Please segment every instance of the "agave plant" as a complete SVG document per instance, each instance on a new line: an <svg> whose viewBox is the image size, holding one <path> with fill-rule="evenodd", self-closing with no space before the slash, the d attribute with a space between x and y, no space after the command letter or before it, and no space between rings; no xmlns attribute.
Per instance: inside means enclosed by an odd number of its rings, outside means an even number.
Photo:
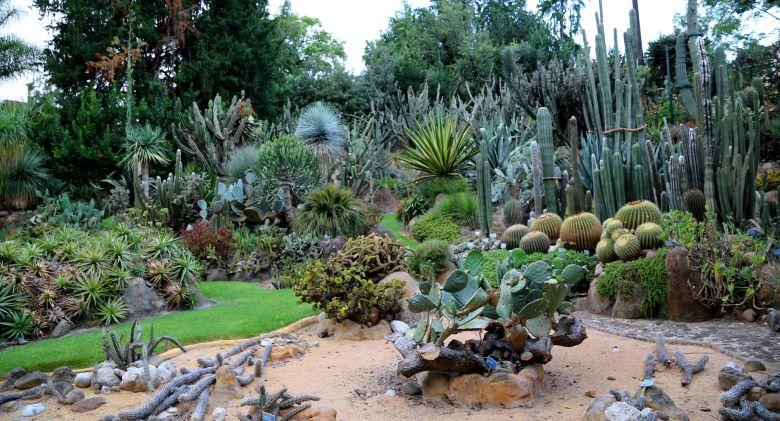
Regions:
<svg viewBox="0 0 780 421"><path fill-rule="evenodd" d="M172 273L169 260L165 259L159 260L151 260L147 262L146 273L146 279L156 287L165 285L170 279Z"/></svg>
<svg viewBox="0 0 780 421"><path fill-rule="evenodd" d="M105 301L108 291L105 278L98 275L93 274L77 278L77 279L73 287L77 297L82 301L84 309L88 312L100 306Z"/></svg>
<svg viewBox="0 0 780 421"><path fill-rule="evenodd" d="M356 236L364 233L368 229L366 214L359 201L354 195L350 189L345 189L330 185L325 186L309 195L296 216L294 223L295 230L299 233L314 235L320 237L327 235L333 237L341 235Z"/></svg>
<svg viewBox="0 0 780 421"><path fill-rule="evenodd" d="M176 254L179 249L176 237L168 232L161 232L160 234L149 239L144 253L147 258L154 259L165 258Z"/></svg>
<svg viewBox="0 0 780 421"><path fill-rule="evenodd" d="M315 152L323 166L330 170L336 162L344 156L344 140L347 134L347 127L342 123L340 112L330 105L318 101L304 108L299 118L295 132L296 137Z"/></svg>
<svg viewBox="0 0 780 421"><path fill-rule="evenodd" d="M125 141L123 145L123 150L124 156L121 162L129 169L133 172L134 177L140 181L143 189L143 193L145 197L149 198L149 172L151 164L158 164L163 165L167 164L169 160L166 154L166 143L163 133L159 128L153 127L147 123L143 126L137 125L132 125L128 128Z"/></svg>
<svg viewBox="0 0 780 421"><path fill-rule="evenodd" d="M4 283L0 280L0 322L9 320L16 314L23 309L23 307L26 301L24 296L21 294L15 293L12 285Z"/></svg>
<svg viewBox="0 0 780 421"><path fill-rule="evenodd" d="M32 317L26 312L18 312L12 314L9 320L0 323L0 326L3 326L5 332L2 336L7 340L14 341L28 337L35 327Z"/></svg>
<svg viewBox="0 0 780 421"><path fill-rule="evenodd" d="M470 134L470 129L466 126L458 130L457 120L447 119L441 114L431 115L425 123L419 126L414 130L407 130L408 143L399 159L422 173L420 179L426 179L438 177L449 177L465 172L467 162L478 152L478 146Z"/></svg>
<svg viewBox="0 0 780 421"><path fill-rule="evenodd" d="M125 269L129 268L138 256L134 252L132 246L125 242L124 238L110 234L103 238L103 245L105 249L106 255L111 265L116 268Z"/></svg>
<svg viewBox="0 0 780 421"><path fill-rule="evenodd" d="M44 190L51 177L44 165L44 160L43 156L24 145L18 147L11 153L4 153L0 163L3 182L0 186L3 202L17 209L27 209L37 201L36 192Z"/></svg>
<svg viewBox="0 0 780 421"><path fill-rule="evenodd" d="M195 283L199 278L203 270L201 263L195 256L188 252L184 252L177 256L173 257L171 260L171 272L172 278L175 282L179 282L186 286Z"/></svg>
<svg viewBox="0 0 780 421"><path fill-rule="evenodd" d="M225 172L229 182L234 182L237 180L242 178L254 166L258 159L259 155L259 148L253 145L248 145L236 149L231 158L230 158L225 166Z"/></svg>
<svg viewBox="0 0 780 421"><path fill-rule="evenodd" d="M99 322L104 325L117 324L127 316L127 308L120 298L112 298L101 304L97 309L96 315Z"/></svg>

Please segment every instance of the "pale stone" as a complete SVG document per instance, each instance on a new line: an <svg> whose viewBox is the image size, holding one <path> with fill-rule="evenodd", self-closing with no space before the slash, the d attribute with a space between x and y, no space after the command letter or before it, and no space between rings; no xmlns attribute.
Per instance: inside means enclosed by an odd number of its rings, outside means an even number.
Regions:
<svg viewBox="0 0 780 421"><path fill-rule="evenodd" d="M43 413L45 410L44 404L36 403L34 404L26 405L23 409L21 413L21 417L32 417Z"/></svg>
<svg viewBox="0 0 780 421"><path fill-rule="evenodd" d="M609 406L604 413L606 420L611 421L639 421L640 411L634 407L624 402L616 402Z"/></svg>
<svg viewBox="0 0 780 421"><path fill-rule="evenodd" d="M392 333L390 326L387 321L382 320L374 326L370 327L363 326L356 322L349 320L344 320L344 321L336 325L333 336L338 339L359 341L364 340L379 340Z"/></svg>

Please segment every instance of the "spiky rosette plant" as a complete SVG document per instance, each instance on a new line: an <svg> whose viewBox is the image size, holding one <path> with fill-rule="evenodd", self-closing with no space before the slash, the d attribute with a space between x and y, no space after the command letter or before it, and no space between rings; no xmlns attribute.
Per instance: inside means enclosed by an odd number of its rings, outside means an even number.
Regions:
<svg viewBox="0 0 780 421"><path fill-rule="evenodd" d="M600 238L602 226L597 216L591 213L583 212L565 219L562 224L560 230L560 238L563 242L565 248L577 250L594 250Z"/></svg>
<svg viewBox="0 0 780 421"><path fill-rule="evenodd" d="M545 253L549 251L550 243L550 239L544 232L538 231L531 231L520 240L519 247L521 249L528 254L535 253Z"/></svg>
<svg viewBox="0 0 780 421"><path fill-rule="evenodd" d="M538 216L533 222L530 227L531 231L537 231L545 233L551 242L555 241L559 238L560 230L563 221L557 214L551 213L545 213Z"/></svg>
<svg viewBox="0 0 780 421"><path fill-rule="evenodd" d="M638 257L641 249L638 238L632 234L624 234L617 238L614 244L614 249L615 253L621 260L628 261L633 260Z"/></svg>
<svg viewBox="0 0 780 421"><path fill-rule="evenodd" d="M660 246L663 242L661 238L663 231L662 227L660 225L650 222L639 225L635 231L635 235L638 239L642 249L654 249Z"/></svg>
<svg viewBox="0 0 780 421"><path fill-rule="evenodd" d="M648 222L653 222L657 224L661 224L661 211L654 203L646 200L636 200L638 201L629 202L616 213L615 218L619 220L625 229L633 230L643 223Z"/></svg>
<svg viewBox="0 0 780 421"><path fill-rule="evenodd" d="M524 210L522 202L519 200L513 199L508 201L504 204L503 213L504 224L506 228L507 227L523 223L524 215Z"/></svg>
<svg viewBox="0 0 780 421"><path fill-rule="evenodd" d="M617 260L617 256L614 250L614 242L608 238L604 238L597 243L596 248L596 253L601 263L608 263Z"/></svg>
<svg viewBox="0 0 780 421"><path fill-rule="evenodd" d="M625 234L630 234L630 230L623 228L620 228L613 230L609 238L614 242L615 241L621 236Z"/></svg>
<svg viewBox="0 0 780 421"><path fill-rule="evenodd" d="M326 235L333 237L343 235L351 237L362 234L368 229L366 214L359 201L350 190L337 187L333 185L327 185L309 195L303 203L303 208L299 210L294 221L294 225L296 232L313 235L319 237Z"/></svg>
<svg viewBox="0 0 780 421"><path fill-rule="evenodd" d="M606 238L610 240L612 232L623 227L622 223L618 220L614 218L607 218L602 224L602 232L601 237L602 239Z"/></svg>
<svg viewBox="0 0 780 421"><path fill-rule="evenodd" d="M705 195L701 190L695 189L689 189L684 193L683 198L686 210L692 214L697 221L703 221L706 212L705 201Z"/></svg>
<svg viewBox="0 0 780 421"><path fill-rule="evenodd" d="M505 229L501 236L501 242L506 244L506 249L511 250L520 247L520 243L523 237L531 231L527 226L520 224L515 224Z"/></svg>
<svg viewBox="0 0 780 421"><path fill-rule="evenodd" d="M347 127L342 123L340 111L331 106L319 101L307 106L301 113L295 131L295 137L313 150L319 159L320 163L327 168L332 168L338 160L344 156L344 140L347 134Z"/></svg>

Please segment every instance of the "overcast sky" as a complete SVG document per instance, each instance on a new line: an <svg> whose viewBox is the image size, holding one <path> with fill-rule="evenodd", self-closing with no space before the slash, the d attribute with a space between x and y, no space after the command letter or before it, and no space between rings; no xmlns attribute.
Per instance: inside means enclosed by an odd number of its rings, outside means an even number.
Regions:
<svg viewBox="0 0 780 421"><path fill-rule="evenodd" d="M388 19L403 8L403 0L292 0L292 9L295 13L319 18L324 29L343 42L347 56L347 67L356 73L364 69L362 58L366 42L377 38L387 27ZM671 33L674 15L678 13L684 13L687 0L639 0L639 5L641 20L642 38L645 48L648 41L655 39L660 33ZM44 27L49 23L40 19L37 11L32 5L32 0L11 0L12 4L23 11L24 15L21 19L10 23L2 32L12 33L42 48L46 46L51 36ZM632 0L604 0L605 25L609 34L614 27L621 33L628 27L628 12L632 5ZM23 100L26 96L27 84L38 75L28 74L11 81L0 84L0 99L10 99ZM594 14L598 9L598 0L585 0L585 9L582 16L584 29L591 41L595 32L595 21ZM270 9L272 14L276 14L284 0L270 0ZM406 0L413 7L425 6L429 4L429 0ZM528 0L530 7L534 10L538 0ZM777 26L777 22L767 18L768 24Z"/></svg>

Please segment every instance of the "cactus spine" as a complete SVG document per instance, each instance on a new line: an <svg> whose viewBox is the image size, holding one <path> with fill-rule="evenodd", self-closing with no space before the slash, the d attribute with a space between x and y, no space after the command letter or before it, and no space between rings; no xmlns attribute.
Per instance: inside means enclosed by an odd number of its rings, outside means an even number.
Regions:
<svg viewBox="0 0 780 421"><path fill-rule="evenodd" d="M617 259L617 256L614 251L614 242L609 238L603 238L597 243L596 248L596 253L599 259L603 263L608 263L613 261Z"/></svg>
<svg viewBox="0 0 780 421"><path fill-rule="evenodd" d="M540 107L537 112L537 138L540 148L542 167L542 181L544 188L544 199L547 212L555 213L559 213L558 207L557 192L556 184L554 174L554 155L552 119L549 110L545 107Z"/></svg>
<svg viewBox="0 0 780 421"><path fill-rule="evenodd" d="M627 204L620 209L615 216L616 219L620 220L624 228L631 230L635 229L640 225L646 222L652 222L657 224L661 224L661 212L657 206L651 202L643 200L639 200Z"/></svg>

